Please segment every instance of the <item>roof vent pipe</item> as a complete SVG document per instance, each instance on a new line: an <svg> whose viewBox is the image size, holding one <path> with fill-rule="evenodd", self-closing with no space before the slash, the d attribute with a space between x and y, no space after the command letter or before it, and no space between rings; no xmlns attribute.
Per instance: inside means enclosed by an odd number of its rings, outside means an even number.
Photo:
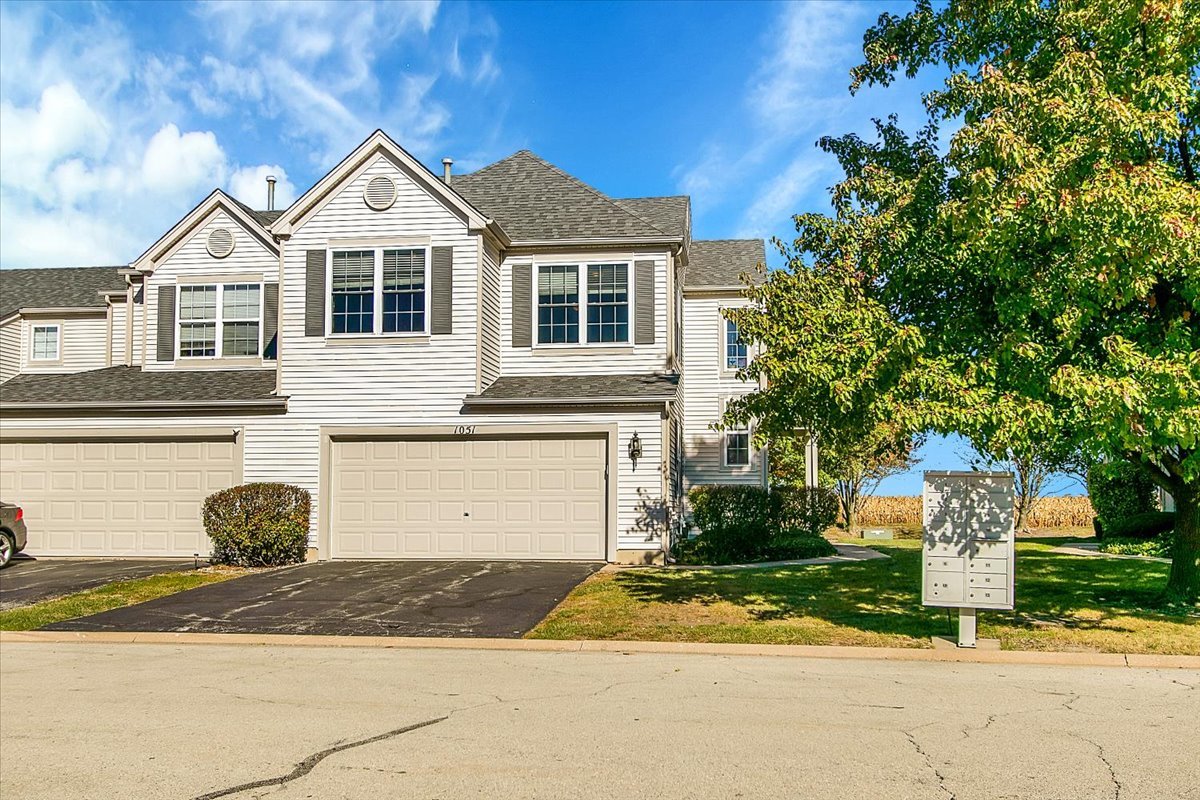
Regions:
<svg viewBox="0 0 1200 800"><path fill-rule="evenodd" d="M443 172L443 182L449 185L451 177L451 168L453 163L453 159L448 157L442 158Z"/></svg>
<svg viewBox="0 0 1200 800"><path fill-rule="evenodd" d="M275 195L276 177L272 175L268 175L266 178L267 186L267 211L275 211Z"/></svg>

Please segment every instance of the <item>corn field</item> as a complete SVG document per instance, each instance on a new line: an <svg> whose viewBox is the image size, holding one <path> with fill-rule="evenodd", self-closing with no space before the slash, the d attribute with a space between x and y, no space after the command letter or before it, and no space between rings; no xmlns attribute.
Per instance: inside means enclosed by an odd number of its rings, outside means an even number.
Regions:
<svg viewBox="0 0 1200 800"><path fill-rule="evenodd" d="M1090 527L1094 515L1088 496L1055 496L1042 498L1035 507L1028 522L1029 528L1080 527ZM859 526L892 525L921 525L921 503L920 496L874 496L868 498L858 521Z"/></svg>

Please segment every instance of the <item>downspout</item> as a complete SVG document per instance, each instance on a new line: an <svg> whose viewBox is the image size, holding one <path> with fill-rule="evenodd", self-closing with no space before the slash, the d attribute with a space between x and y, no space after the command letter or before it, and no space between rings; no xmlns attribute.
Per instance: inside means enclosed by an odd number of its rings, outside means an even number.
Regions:
<svg viewBox="0 0 1200 800"><path fill-rule="evenodd" d="M126 299L126 309L124 355L124 366L132 366L133 361L132 357L133 347L133 317L135 312L134 301L134 290L131 276L126 275L127 286Z"/></svg>

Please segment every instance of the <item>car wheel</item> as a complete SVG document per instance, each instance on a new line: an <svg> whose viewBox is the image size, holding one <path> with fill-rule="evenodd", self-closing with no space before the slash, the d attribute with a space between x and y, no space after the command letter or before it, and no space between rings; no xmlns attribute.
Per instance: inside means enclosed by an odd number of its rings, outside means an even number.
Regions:
<svg viewBox="0 0 1200 800"><path fill-rule="evenodd" d="M7 532L0 531L0 568L7 567L16 551L15 539Z"/></svg>

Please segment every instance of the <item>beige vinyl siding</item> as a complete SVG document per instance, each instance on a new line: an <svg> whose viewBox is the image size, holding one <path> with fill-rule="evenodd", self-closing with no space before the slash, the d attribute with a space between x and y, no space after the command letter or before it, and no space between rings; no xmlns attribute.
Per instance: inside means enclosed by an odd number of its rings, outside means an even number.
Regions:
<svg viewBox="0 0 1200 800"><path fill-rule="evenodd" d="M485 389L501 375L501 358L502 300L500 257L496 249L486 244L484 248L480 317L481 333L480 339L481 379L481 390Z"/></svg>
<svg viewBox="0 0 1200 800"><path fill-rule="evenodd" d="M278 280L278 257L256 236L249 232L222 209L214 209L209 219L197 227L179 248L156 267L154 273L146 279L143 302L137 320L145 324L145 352L149 354L144 364L147 370L175 368L173 363L156 361L156 354L158 286L185 283L194 278L222 277L244 275L256 282L274 282ZM217 259L207 252L207 238L213 228L226 228L234 232L235 246L233 252L225 258Z"/></svg>
<svg viewBox="0 0 1200 800"><path fill-rule="evenodd" d="M22 337L21 331L22 321L19 316L0 325L0 384L20 373Z"/></svg>
<svg viewBox="0 0 1200 800"><path fill-rule="evenodd" d="M647 521L655 502L661 503L661 421L658 412L639 410L612 412L463 415L462 400L476 390L477 365L478 323L480 237L468 231L467 224L386 157L375 157L296 230L285 246L283 298L281 390L290 400L277 462L287 464L287 478L314 494L313 536L316 540L321 426L415 426L475 424L481 432L485 425L619 424L618 505L618 547L625 548L657 547L659 529ZM384 236L430 238L432 246L454 247L453 333L409 340L357 338L353 341L304 336L306 250L328 248L330 239ZM386 211L373 211L362 201L365 182L380 174L391 177L397 185L397 202ZM639 432L645 455L634 470L626 454L632 432ZM257 451L247 437L247 475L257 474L249 459ZM490 355L482 360L484 376L499 367Z"/></svg>
<svg viewBox="0 0 1200 800"><path fill-rule="evenodd" d="M31 374L56 373L72 373L104 368L107 364L108 332L107 317L105 309L97 309L95 314L86 316L43 317L22 319L20 353L22 373ZM34 325L57 324L61 326L60 341L60 358L54 362L42 363L30 360L30 350Z"/></svg>
<svg viewBox="0 0 1200 800"><path fill-rule="evenodd" d="M128 314L127 304L124 300L111 303L109 310L111 321L111 337L109 349L110 355L110 366L126 365L127 322Z"/></svg>
<svg viewBox="0 0 1200 800"><path fill-rule="evenodd" d="M503 320L501 335L503 371L504 375L525 375L554 374L563 375L661 373L670 369L667 360L668 322L667 311L667 271L670 258L667 251L624 251L617 253L594 252L583 258L577 254L552 259L541 256L516 255L506 258L503 265L501 281ZM544 347L537 347L537 308L531 314L534 346L530 348L512 348L512 266L517 263L535 263L534 274L536 280L536 263L602 263L615 260L628 261L630 266L628 276L632 300L629 315L629 343ZM634 262L653 261L655 271L655 340L652 345L632 345L635 323L633 288L634 280ZM580 316L580 339L586 339L586 320ZM534 291L533 302L538 302Z"/></svg>
<svg viewBox="0 0 1200 800"><path fill-rule="evenodd" d="M723 374L723 317L719 314L722 308L745 305L746 301L734 295L726 297L699 297L685 295L683 303L684 357L683 395L685 408L683 445L685 489L702 484L760 484L764 481L762 451L752 452L750 465L741 467L723 467L723 435L709 427L720 419L722 399L747 393L753 390L754 386L730 374Z"/></svg>

